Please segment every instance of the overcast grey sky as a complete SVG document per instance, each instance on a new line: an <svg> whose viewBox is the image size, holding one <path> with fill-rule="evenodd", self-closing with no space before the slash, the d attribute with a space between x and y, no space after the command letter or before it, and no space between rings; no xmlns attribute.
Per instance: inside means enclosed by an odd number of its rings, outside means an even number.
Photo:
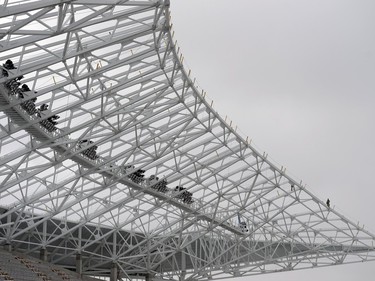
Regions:
<svg viewBox="0 0 375 281"><path fill-rule="evenodd" d="M257 0L174 0L171 4L172 18L175 34L185 58L185 66L191 69L199 84L214 101L214 107L223 116L227 115L236 124L243 135L249 136L258 148L266 152L297 179L302 179L308 189L323 199L330 198L335 208L348 217L365 225L368 230L375 234L375 221L373 215L375 211L375 131L375 0ZM358 278L362 281L373 281L375 274L375 262L251 277L243 280L329 280L351 281Z"/></svg>

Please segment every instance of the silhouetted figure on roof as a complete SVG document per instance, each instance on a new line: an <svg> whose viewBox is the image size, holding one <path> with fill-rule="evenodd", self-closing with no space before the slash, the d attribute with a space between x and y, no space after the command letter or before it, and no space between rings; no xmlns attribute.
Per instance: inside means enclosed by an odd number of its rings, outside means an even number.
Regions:
<svg viewBox="0 0 375 281"><path fill-rule="evenodd" d="M2 69L2 75L6 77L10 76L9 75L8 71L6 70L4 70L6 69L10 70L15 69L16 69L16 68L13 63L9 58L3 65L3 68L6 68ZM24 77L22 76L20 76L15 79L16 80L20 80ZM13 80L13 79L9 81L8 81L7 85Z"/></svg>
<svg viewBox="0 0 375 281"><path fill-rule="evenodd" d="M181 186L176 186L175 188L175 192L179 192L179 194L175 198L182 199L183 203L190 204L194 202L192 198L192 193L186 190L187 189Z"/></svg>
<svg viewBox="0 0 375 281"><path fill-rule="evenodd" d="M58 122L54 120L56 120L60 118L60 116L56 115L52 115L54 116L49 117L47 120L53 124L54 126L58 124Z"/></svg>
<svg viewBox="0 0 375 281"><path fill-rule="evenodd" d="M12 80L7 81L5 84L7 88L11 90L10 94L13 95L15 95L17 92L21 83L16 81L17 80L12 79Z"/></svg>
<svg viewBox="0 0 375 281"><path fill-rule="evenodd" d="M88 157L89 159L94 160L98 159L99 157L96 153L98 146L94 145L82 151L81 154L82 154ZM82 147L81 144L85 144L85 146L93 144L94 142L90 140L84 139L86 140L80 140L78 143L80 148Z"/></svg>
<svg viewBox="0 0 375 281"><path fill-rule="evenodd" d="M167 187L167 180L165 179L163 179L155 185L155 187L158 191L163 193L167 192L168 188Z"/></svg>
<svg viewBox="0 0 375 281"><path fill-rule="evenodd" d="M2 70L2 72L3 76L8 77L8 71L4 70L6 69L10 70L12 69L16 69L13 63L9 58L3 65L4 68L6 68Z"/></svg>
<svg viewBox="0 0 375 281"><path fill-rule="evenodd" d="M330 199L327 199L326 204L329 209L330 207Z"/></svg>
<svg viewBox="0 0 375 281"><path fill-rule="evenodd" d="M48 109L48 105L46 104L42 104L37 110L37 116L41 118L42 117L41 113L42 111L46 111Z"/></svg>
<svg viewBox="0 0 375 281"><path fill-rule="evenodd" d="M57 122L55 121L61 117L58 115L54 115L48 118L48 119L50 122L55 124L56 126Z"/></svg>
<svg viewBox="0 0 375 281"><path fill-rule="evenodd" d="M8 61L7 59L5 63L4 66L5 67L8 69L15 69L14 65L12 61L13 60L8 59Z"/></svg>
<svg viewBox="0 0 375 281"><path fill-rule="evenodd" d="M183 193L183 202L187 204L192 204L193 202L192 195L194 195L190 192L185 190Z"/></svg>
<svg viewBox="0 0 375 281"><path fill-rule="evenodd" d="M183 192L180 191L182 191L185 189L181 186L176 186L174 191L177 192L179 192L179 193L176 197L176 198L181 199L183 199Z"/></svg>
<svg viewBox="0 0 375 281"><path fill-rule="evenodd" d="M158 183L156 183L160 180L159 179L157 176L153 175L151 175L148 179L148 185L150 185L152 189L157 189L158 187Z"/></svg>
<svg viewBox="0 0 375 281"><path fill-rule="evenodd" d="M140 169L136 170L134 165L128 165L124 167L125 171L128 175L128 178L132 180L134 182L138 184L139 184L144 181L144 176L145 170Z"/></svg>
<svg viewBox="0 0 375 281"><path fill-rule="evenodd" d="M136 170L133 174L133 181L138 184L139 184L144 181L144 176L145 170L139 169L140 170Z"/></svg>
<svg viewBox="0 0 375 281"><path fill-rule="evenodd" d="M23 88L17 88L16 91L17 95L18 93L18 98L23 99L24 97L23 92L25 92L21 89Z"/></svg>
<svg viewBox="0 0 375 281"><path fill-rule="evenodd" d="M17 68L15 67L13 62L11 61L13 60L8 59L3 65L3 67L10 70L15 69Z"/></svg>
<svg viewBox="0 0 375 281"><path fill-rule="evenodd" d="M54 115L50 117L41 121L40 124L50 132L53 132L57 130L57 129L56 125L58 124L55 120L61 117L57 116L59 115ZM42 116L41 112L48 110L48 105L46 104L42 104L37 111L37 116L41 118L42 118Z"/></svg>
<svg viewBox="0 0 375 281"><path fill-rule="evenodd" d="M40 111L46 111L48 109L48 105L46 104L42 104L40 107Z"/></svg>
<svg viewBox="0 0 375 281"><path fill-rule="evenodd" d="M38 112L38 111L35 104L36 100L36 97L33 98L25 101L21 103L21 107L30 115L33 115ZM23 84L21 88L19 88L16 90L18 94L18 98L23 99L24 97L24 92L28 92L30 91L29 87L25 84Z"/></svg>
<svg viewBox="0 0 375 281"><path fill-rule="evenodd" d="M22 87L21 87L24 92L31 91L27 84L23 84Z"/></svg>
<svg viewBox="0 0 375 281"><path fill-rule="evenodd" d="M48 132L53 132L57 130L57 127L55 126L57 123L57 121L55 125L55 122L50 122L49 118L44 120L40 121L40 125L41 125L45 128L46 128Z"/></svg>

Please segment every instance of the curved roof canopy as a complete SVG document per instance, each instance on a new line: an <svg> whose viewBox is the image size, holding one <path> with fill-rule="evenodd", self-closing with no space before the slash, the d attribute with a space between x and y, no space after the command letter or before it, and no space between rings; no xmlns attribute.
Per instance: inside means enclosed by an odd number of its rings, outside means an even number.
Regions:
<svg viewBox="0 0 375 281"><path fill-rule="evenodd" d="M31 253L44 249L51 253L50 261L68 266L74 264L68 259L77 254L85 256L84 272L88 274L107 274L114 262L125 277L143 274L165 277L184 277L194 279L229 277L362 261L373 259L374 236L330 208L329 204L317 198L256 149L215 111L203 93L196 91L195 82L184 69L179 51L174 41L169 20L169 1L107 1L87 0L65 1L7 1L0 13L1 23L0 60L2 64L0 83L0 183L0 243Z"/></svg>

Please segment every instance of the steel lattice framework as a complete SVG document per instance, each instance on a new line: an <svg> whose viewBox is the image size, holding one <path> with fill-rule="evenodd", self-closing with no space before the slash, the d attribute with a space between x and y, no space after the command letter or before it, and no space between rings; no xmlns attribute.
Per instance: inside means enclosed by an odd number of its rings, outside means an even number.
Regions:
<svg viewBox="0 0 375 281"><path fill-rule="evenodd" d="M339 214L268 160L267 155L260 153L213 109L210 103L197 88L182 64L181 55L172 38L168 0L13 0L5 0L0 8L0 61L2 65L0 84L0 243L32 255L41 252L47 253L51 262L73 268L79 260L82 274L107 275L115 268L121 278L131 279L137 276L194 280L231 277L373 260L375 236ZM14 63L14 68L5 63L9 59ZM19 85L16 80L23 75ZM21 89L23 83L30 87Z"/></svg>

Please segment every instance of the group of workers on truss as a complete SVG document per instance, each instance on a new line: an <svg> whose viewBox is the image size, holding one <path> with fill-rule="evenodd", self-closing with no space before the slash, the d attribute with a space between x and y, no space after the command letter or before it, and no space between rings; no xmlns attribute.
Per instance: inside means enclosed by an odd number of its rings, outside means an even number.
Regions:
<svg viewBox="0 0 375 281"><path fill-rule="evenodd" d="M38 109L36 106L37 96L19 103L20 105L30 116L35 115L42 119L39 123L39 124L50 132L56 131L58 122L56 120L60 118L58 115L53 115L45 119L42 118L48 109L48 105L43 102ZM128 173L128 178L138 184L146 181L147 185L161 193L165 193L170 190L167 186L167 181L165 178L161 180L156 176L152 175L146 180L144 176L145 170L137 169L136 171L134 166L129 165L124 167L126 173ZM37 92L32 92L27 84L21 85L20 81L24 76L20 76L6 82L5 85L10 91L10 95L15 95L22 100L30 94L36 94ZM98 147L93 141L85 139L78 141L78 147L80 148L90 146L79 153L94 161L98 159L97 151ZM193 194L181 186L176 186L174 191L177 193L176 198L182 200L183 203L192 204L194 201L192 197ZM9 75L8 70L12 70L17 69L9 58L3 65L2 72L3 77L8 77Z"/></svg>
<svg viewBox="0 0 375 281"><path fill-rule="evenodd" d="M140 169L136 170L134 166L129 165L124 167L124 172L129 173L128 178L135 183L140 184L144 182L152 188L162 193L166 193L170 190L167 186L167 181L165 178L161 180L156 176L152 174L147 180L144 175L145 170ZM32 92L27 84L21 85L20 80L24 77L22 76L6 81L5 85L10 89L10 95L16 95L20 100L25 99L30 93L34 94L37 92ZM42 104L38 109L35 105L37 98L33 97L20 103L21 107L30 115L35 115L41 119L48 109L48 104ZM92 160L97 160L99 157L96 152L99 147L90 140L81 140L77 143L80 148L84 148L84 146L91 146L80 153ZM193 194L181 186L176 186L174 190L177 194L176 198L181 199L183 203L190 204L194 202L192 196ZM58 115L53 115L45 119L43 119L38 123L50 132L56 131L58 122L56 120L60 118ZM3 76L8 77L8 70L16 69L12 61L8 59L3 65L2 74ZM239 224L244 233L248 231L245 222L241 221L238 215ZM325 205L330 209L330 201L328 198ZM291 190L294 190L294 185L291 185Z"/></svg>
<svg viewBox="0 0 375 281"><path fill-rule="evenodd" d="M158 192L165 193L170 190L167 186L167 181L164 177L161 181L157 176L153 175L146 179L144 174L146 170L138 169L136 170L134 166L130 165L124 166L124 172L128 174L128 178L136 184L140 184L144 182L153 189L157 190ZM21 83L19 82L24 76L20 76L6 82L5 85L10 91L10 95L16 95L19 99L23 99L32 92L27 84L23 84L20 88ZM21 107L30 115L35 115L41 119L48 109L48 104L41 104L39 108L36 107L36 102L37 98L33 97L20 103ZM94 142L90 140L80 140L78 143L79 148L83 148L86 146L91 146L80 152L83 155L92 160L96 160L100 157L97 154L98 145L94 145ZM176 198L182 200L183 203L188 204L192 204L194 201L192 196L193 194L181 186L176 186L173 193L177 193ZM50 132L56 131L58 122L56 120L61 117L58 115L53 115L45 119L43 119L38 123ZM2 74L4 77L8 77L9 75L7 70L12 70L17 69L9 58L3 65ZM238 222L242 232L248 232L248 230L245 222L240 220L240 216L238 213ZM330 200L327 199L326 204L329 209L330 207ZM294 185L291 185L291 190L294 191ZM33 92L34 94L38 92Z"/></svg>
<svg viewBox="0 0 375 281"><path fill-rule="evenodd" d="M99 157L96 152L98 148L97 144L92 146L82 151L81 154L85 155L87 157L92 160L97 160ZM78 143L79 148L81 148L85 146L94 144L94 142L90 140L80 140Z"/></svg>
<svg viewBox="0 0 375 281"><path fill-rule="evenodd" d="M146 180L144 174L145 170L140 169L136 170L135 166L131 165L124 166L124 172L128 174L128 178L134 182L140 184L144 182L153 189L157 190L158 192L165 193L171 190L167 187L168 181L164 178L160 180L158 176L152 175ZM194 203L193 197L192 199L193 194L181 186L176 186L173 193L177 193L176 198L182 200L183 203L190 204Z"/></svg>
<svg viewBox="0 0 375 281"><path fill-rule="evenodd" d="M59 115L53 115L45 119L41 118L48 112L48 104L41 104L39 108L36 107L36 102L37 98L33 97L20 103L20 106L30 115L35 115L43 120L38 123L50 132L56 131L58 122L56 120L60 118ZM152 188L162 193L166 193L170 190L167 186L167 181L164 177L161 181L157 176L153 175L146 179L144 174L145 170L140 169L136 170L134 166L129 165L124 167L124 172L128 174L128 178L138 185L144 182ZM16 95L20 100L25 99L28 95L38 93L36 92L32 92L27 84L21 85L20 81L24 76L20 76L6 82L5 84L10 91L10 95ZM98 145L94 145L94 142L90 140L81 140L77 143L80 148L84 148L86 146L91 146L80 153L92 160L96 160L100 157L97 154ZM176 186L173 193L177 193L176 198L182 200L183 203L192 204L194 201L192 196L193 194L181 186ZM8 77L9 75L7 70L12 70L17 69L9 58L3 65L2 74L4 77ZM238 220L240 228L244 232L248 232L248 230L245 222L240 220L240 216L238 213ZM326 204L329 209L330 207L330 200L327 199ZM291 190L294 191L294 185L291 185Z"/></svg>
<svg viewBox="0 0 375 281"><path fill-rule="evenodd" d="M20 88L21 83L19 82L24 76L20 76L10 80L5 83L6 87L10 90L10 95L16 95L20 100L25 99L25 96L32 92L27 84L23 84ZM48 107L48 104L42 104L38 109L35 105L37 98L33 97L32 99L26 100L20 104L23 109L30 115L35 115L41 118L44 113L43 111L47 111ZM39 122L41 126L42 126L50 132L53 132L57 130L56 126L58 123L56 120L60 118L58 115L53 115L45 119L44 119ZM3 65L2 74L4 77L8 77L9 75L7 70L11 70L16 69L12 61L8 59ZM32 93L35 94L36 92Z"/></svg>

